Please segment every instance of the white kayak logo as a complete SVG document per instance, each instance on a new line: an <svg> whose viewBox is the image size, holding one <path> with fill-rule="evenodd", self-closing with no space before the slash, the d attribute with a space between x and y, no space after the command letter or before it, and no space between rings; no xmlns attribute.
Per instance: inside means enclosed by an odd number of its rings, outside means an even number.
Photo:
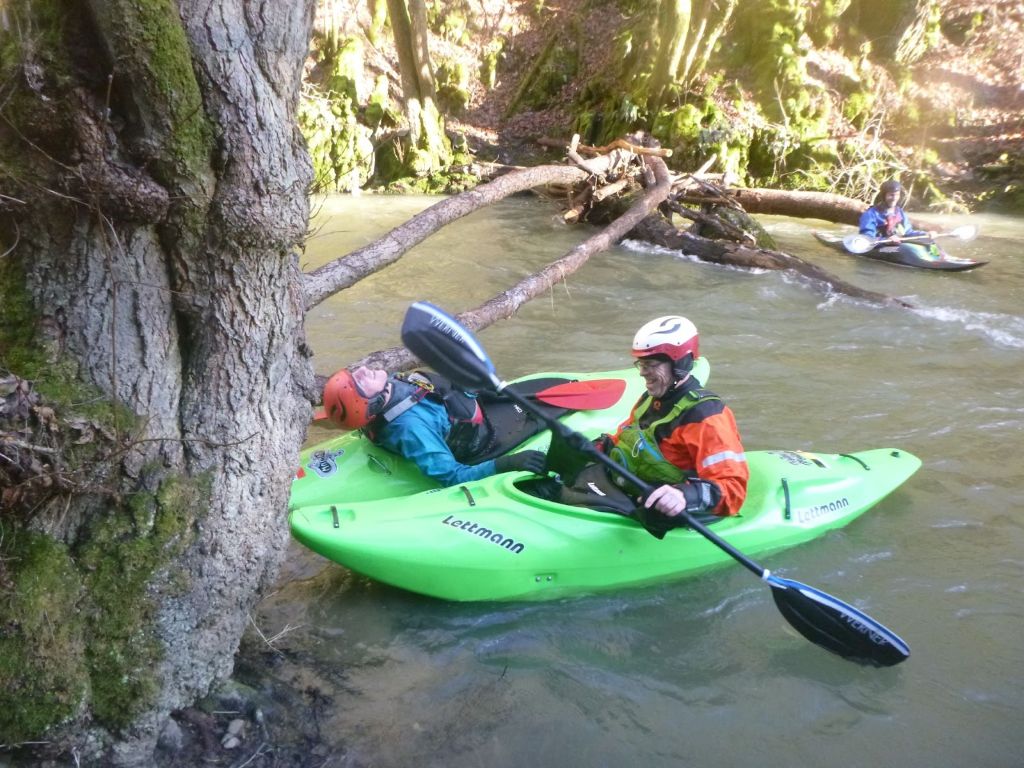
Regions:
<svg viewBox="0 0 1024 768"><path fill-rule="evenodd" d="M337 464L336 459L344 454L344 449L339 449L334 451L328 450L318 450L313 453L307 466L310 469L314 471L321 477L327 477L337 471Z"/></svg>
<svg viewBox="0 0 1024 768"><path fill-rule="evenodd" d="M847 497L844 497L822 504L794 510L794 515L798 523L809 523L823 516L833 513L843 511L850 508L851 504Z"/></svg>

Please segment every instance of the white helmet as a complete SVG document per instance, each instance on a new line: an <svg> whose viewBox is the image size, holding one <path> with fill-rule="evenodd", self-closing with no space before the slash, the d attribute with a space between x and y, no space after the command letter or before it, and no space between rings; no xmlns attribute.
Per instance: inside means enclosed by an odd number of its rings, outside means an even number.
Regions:
<svg viewBox="0 0 1024 768"><path fill-rule="evenodd" d="M635 335L632 346L632 355L638 358L659 355L664 355L671 359L675 369L688 370L693 361L699 356L699 341L698 332L694 324L685 317L674 315L656 318L642 326ZM691 355L689 361L684 360L687 355Z"/></svg>

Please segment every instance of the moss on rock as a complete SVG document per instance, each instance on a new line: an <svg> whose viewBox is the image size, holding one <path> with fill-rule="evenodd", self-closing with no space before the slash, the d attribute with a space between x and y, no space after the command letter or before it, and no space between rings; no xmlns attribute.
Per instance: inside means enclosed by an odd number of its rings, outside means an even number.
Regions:
<svg viewBox="0 0 1024 768"><path fill-rule="evenodd" d="M435 72L438 102L441 110L448 114L457 115L463 113L470 101L469 80L469 75L465 65L458 61L442 59Z"/></svg>

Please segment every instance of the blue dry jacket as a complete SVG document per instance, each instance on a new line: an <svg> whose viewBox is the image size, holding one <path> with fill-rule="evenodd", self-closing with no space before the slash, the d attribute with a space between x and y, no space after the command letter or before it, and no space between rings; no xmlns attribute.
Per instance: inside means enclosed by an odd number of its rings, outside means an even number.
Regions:
<svg viewBox="0 0 1024 768"><path fill-rule="evenodd" d="M406 458L415 463L423 473L445 486L450 486L483 478L496 473L495 460L488 460L475 465L466 465L457 461L445 441L452 427L446 408L442 405L425 398L381 428L375 441L382 447Z"/></svg>
<svg viewBox="0 0 1024 768"><path fill-rule="evenodd" d="M859 222L859 229L860 233L873 237L924 235L925 231L912 229L909 219L901 207L897 206L895 210L898 217L898 222L893 232L887 232L887 217L884 210L880 210L875 206L871 206L861 216Z"/></svg>

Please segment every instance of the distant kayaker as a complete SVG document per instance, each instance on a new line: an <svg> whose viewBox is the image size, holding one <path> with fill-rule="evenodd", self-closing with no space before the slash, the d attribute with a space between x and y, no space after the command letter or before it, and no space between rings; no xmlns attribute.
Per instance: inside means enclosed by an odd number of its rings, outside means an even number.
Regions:
<svg viewBox="0 0 1024 768"><path fill-rule="evenodd" d="M502 472L518 470L544 473L546 456L542 451L528 450L483 461L477 459L492 445L492 430L476 397L454 388L442 377L433 373L389 374L385 371L361 366L350 372L346 368L334 374L325 386L323 400L327 416L337 426L347 429L362 429L374 443L415 463L423 473L445 486L456 485Z"/></svg>
<svg viewBox="0 0 1024 768"><path fill-rule="evenodd" d="M699 354L699 334L691 321L681 316L663 316L649 322L638 330L631 346L636 366L648 389L635 404L629 416L613 436L605 435L596 442L599 449L651 484L661 483L643 503L672 519L685 509L689 514L727 516L738 514L746 495L749 470L733 413L716 394L702 388L690 372ZM628 514L637 505L637 489L624 485L624 481L600 464L589 464L568 481L560 496L566 502L599 508L608 506ZM555 465L559 452L553 444L550 465Z"/></svg>
<svg viewBox="0 0 1024 768"><path fill-rule="evenodd" d="M933 233L913 229L909 219L901 206L904 201L904 189L897 180L889 180L882 183L872 205L860 216L859 227L860 233L873 238L888 238L898 243L902 237L917 236L932 236Z"/></svg>

